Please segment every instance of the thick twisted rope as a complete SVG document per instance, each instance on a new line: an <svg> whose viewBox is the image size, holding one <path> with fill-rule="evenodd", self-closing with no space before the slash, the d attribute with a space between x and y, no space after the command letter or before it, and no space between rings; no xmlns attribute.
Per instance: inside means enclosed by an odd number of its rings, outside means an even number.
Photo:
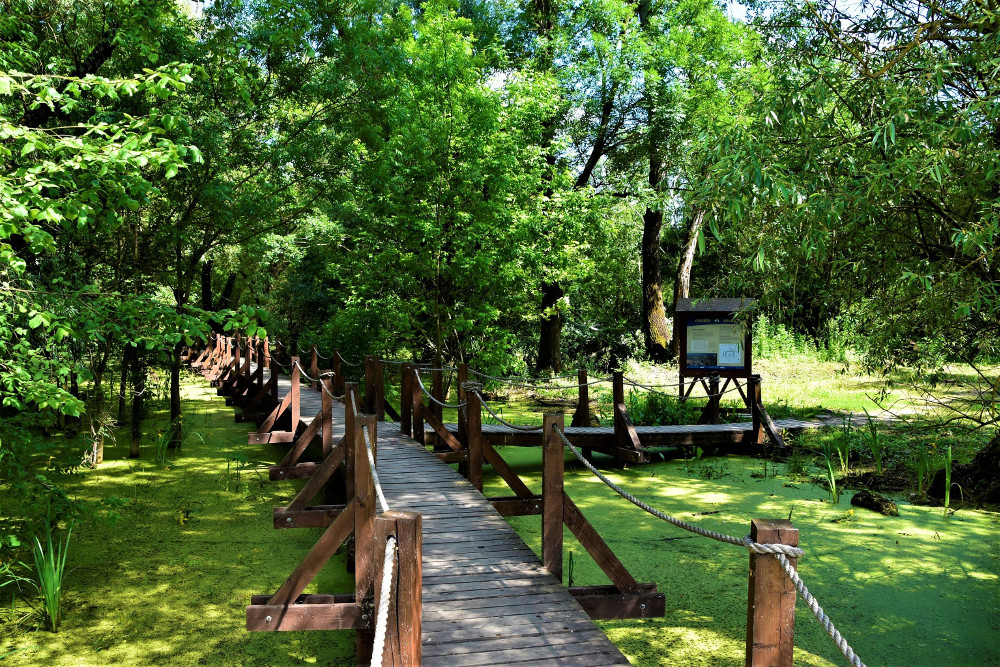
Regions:
<svg viewBox="0 0 1000 667"><path fill-rule="evenodd" d="M363 437L367 452L371 475L373 480L376 492L383 512L389 511L390 508L382 490L378 476L372 447L367 425L362 425L362 431Z"/></svg>
<svg viewBox="0 0 1000 667"><path fill-rule="evenodd" d="M623 378L624 383L637 388L641 388L653 393L672 398L676 397L663 391L659 391L656 387L680 387L679 383L660 385L646 385L627 378ZM737 390L736 385L724 391L715 394L707 393L703 396L695 396L691 398L711 398L720 397Z"/></svg>
<svg viewBox="0 0 1000 667"><path fill-rule="evenodd" d="M850 664L856 667L866 667L847 641L835 627L832 621L825 613L814 596L812 595L786 557L780 553L775 555L785 573L793 583L796 589L810 610Z"/></svg>
<svg viewBox="0 0 1000 667"><path fill-rule="evenodd" d="M363 365L363 362L353 363L347 361L340 353L337 349L336 355L342 363L348 365L346 366L358 367Z"/></svg>
<svg viewBox="0 0 1000 667"><path fill-rule="evenodd" d="M531 382L518 382L521 380L530 380L530 378L511 378L509 379L492 376L470 369L469 372L481 378L488 379L503 383L512 387L551 390L569 390L604 383L610 381L612 377L599 377L585 383L580 383L563 385L547 384L539 384ZM556 376L558 377L546 378L550 380L569 378L574 376Z"/></svg>
<svg viewBox="0 0 1000 667"><path fill-rule="evenodd" d="M479 391L475 391L481 404L489 413L496 420L503 425L518 431L538 431L544 427L540 425L532 426L519 425L511 423L500 416L486 403Z"/></svg>
<svg viewBox="0 0 1000 667"><path fill-rule="evenodd" d="M525 377L512 377L506 378L489 375L472 369L469 372L481 378L492 380L504 383L511 383L520 381L529 382L533 381L535 378ZM554 376L545 379L549 380L573 378L578 377L575 375L570 375Z"/></svg>
<svg viewBox="0 0 1000 667"><path fill-rule="evenodd" d="M431 368L433 367L418 367L418 372L433 372L437 371L442 372L456 372L458 369L451 367Z"/></svg>
<svg viewBox="0 0 1000 667"><path fill-rule="evenodd" d="M387 631L388 615L390 600L390 593L396 550L396 540L395 536L389 536L386 541L380 599L377 614L373 653L372 667L381 667L385 649L385 640Z"/></svg>
<svg viewBox="0 0 1000 667"><path fill-rule="evenodd" d="M467 405L465 402L453 405L444 403L433 396L426 388L422 382L418 373L415 377L423 393L432 401L438 405L445 408L452 408L459 409Z"/></svg>
<svg viewBox="0 0 1000 667"><path fill-rule="evenodd" d="M760 544L752 541L749 537L741 538L709 530L676 518L654 508L640 500L613 482L590 463L574 445L570 443L561 429L553 424L553 431L557 433L562 441L587 468L620 496L654 516L683 529L714 540L746 548L752 552L760 554L782 554L795 558L801 557L805 553L801 548L777 544Z"/></svg>
<svg viewBox="0 0 1000 667"><path fill-rule="evenodd" d="M398 366L402 366L405 362L396 360L384 359L378 359L378 363L388 364Z"/></svg>
<svg viewBox="0 0 1000 667"><path fill-rule="evenodd" d="M654 516L683 529L711 539L745 548L754 553L775 555L784 570L811 611L851 665L855 667L866 667L836 628L817 601L811 594L789 562L787 558L798 558L804 555L802 548L779 544L763 544L754 542L749 536L742 539L722 533L708 530L681 520L655 509L633 496L597 470L566 437L564 431L554 424L553 431L557 433L562 441L587 468L620 496Z"/></svg>

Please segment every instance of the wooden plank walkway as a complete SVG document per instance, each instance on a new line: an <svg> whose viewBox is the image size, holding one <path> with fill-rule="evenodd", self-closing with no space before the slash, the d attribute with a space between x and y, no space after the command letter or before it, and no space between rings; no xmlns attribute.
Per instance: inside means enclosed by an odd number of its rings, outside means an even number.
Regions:
<svg viewBox="0 0 1000 667"><path fill-rule="evenodd" d="M630 664L572 596L543 566L536 555L478 491L468 481L418 443L400 433L398 423L384 422L377 427L377 472L391 510L420 512L423 523L422 665L485 665L626 665ZM321 409L321 393L304 387L300 391L301 419L308 424ZM335 403L333 433L335 440L344 433L344 405ZM279 399L290 390L290 380L279 375Z"/></svg>

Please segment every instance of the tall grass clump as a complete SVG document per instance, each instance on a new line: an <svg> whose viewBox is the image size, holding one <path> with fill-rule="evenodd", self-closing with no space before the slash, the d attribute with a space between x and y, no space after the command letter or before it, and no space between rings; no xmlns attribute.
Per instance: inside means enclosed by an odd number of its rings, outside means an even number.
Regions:
<svg viewBox="0 0 1000 667"><path fill-rule="evenodd" d="M648 426L689 424L696 422L701 413L701 409L690 401L681 401L677 398L658 392L644 392L630 391L626 399L626 404L629 415L635 424Z"/></svg>
<svg viewBox="0 0 1000 667"><path fill-rule="evenodd" d="M880 431L878 422L872 418L867 409L868 408L864 408L867 420L866 427L862 434L863 441L868 448L872 455L876 470L876 474L882 475L883 471L883 462L884 442Z"/></svg>
<svg viewBox="0 0 1000 667"><path fill-rule="evenodd" d="M834 467L834 452L837 451L839 456L839 451L834 443L828 442L824 442L822 446L823 448L823 456L826 464L825 473L825 477L828 484L831 500L836 505L839 501L839 493L836 482Z"/></svg>
<svg viewBox="0 0 1000 667"><path fill-rule="evenodd" d="M47 518L45 524L46 546L35 536L34 557L39 591L42 596L47 623L51 632L57 632L61 619L61 610L62 588L65 572L65 566L72 527L67 530L64 540L60 539L55 546L52 537L53 527Z"/></svg>

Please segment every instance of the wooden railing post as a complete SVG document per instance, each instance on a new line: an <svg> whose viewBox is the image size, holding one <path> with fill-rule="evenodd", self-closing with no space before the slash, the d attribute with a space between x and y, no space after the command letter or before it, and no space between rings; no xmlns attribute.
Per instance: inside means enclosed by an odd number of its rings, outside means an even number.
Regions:
<svg viewBox="0 0 1000 667"><path fill-rule="evenodd" d="M482 443L482 425L481 406L478 392L465 392L467 422L466 427L466 441L468 450L469 480L479 491L483 492L483 459L484 455Z"/></svg>
<svg viewBox="0 0 1000 667"><path fill-rule="evenodd" d="M332 390L332 383L329 378L321 379L322 385L320 389L321 395L321 407L322 421L321 425L322 433L322 453L324 460L331 452L333 447L332 418L333 402L331 396L328 392Z"/></svg>
<svg viewBox="0 0 1000 667"><path fill-rule="evenodd" d="M400 384L400 430L403 435L410 436L412 433L412 425L411 421L412 409L412 398L411 383L412 377L411 364L403 362L401 371Z"/></svg>
<svg viewBox="0 0 1000 667"><path fill-rule="evenodd" d="M776 556L769 554L750 553L746 649L746 666L791 667L793 663L794 629L796 594L794 585L784 572ZM787 520L753 519L751 525L750 538L755 542L763 544L781 544L798 547L798 530ZM793 568L797 566L797 559L790 559Z"/></svg>
<svg viewBox="0 0 1000 667"><path fill-rule="evenodd" d="M578 404L572 420L572 426L585 427L590 425L590 413L589 396L588 375L586 369L579 369L578 374Z"/></svg>
<svg viewBox="0 0 1000 667"><path fill-rule="evenodd" d="M432 380L431 395L436 401L432 401L428 401L429 410L432 416L436 418L438 422L443 423L443 410L441 405L437 401L444 403L443 392L443 370L436 369L432 371ZM441 440L433 429L429 435L431 440L428 444L434 445L436 450Z"/></svg>
<svg viewBox="0 0 1000 667"><path fill-rule="evenodd" d="M345 457L345 493L348 500L354 497L355 491L354 471L356 454L354 452L355 443L356 421L354 410L358 400L358 391L356 383L347 383L344 389L345 419L345 441L348 447Z"/></svg>
<svg viewBox="0 0 1000 667"><path fill-rule="evenodd" d="M314 344L311 348L310 376L316 380L311 383L312 389L319 389L319 383L318 379L319 375L318 356L317 348Z"/></svg>
<svg viewBox="0 0 1000 667"><path fill-rule="evenodd" d="M375 380L375 357L367 354L364 358L365 386L364 401L364 412L367 414L375 414L375 395L376 391Z"/></svg>
<svg viewBox="0 0 1000 667"><path fill-rule="evenodd" d="M546 414L543 418L543 455L542 557L543 565L561 584L562 580L564 501L563 503L564 445L553 427L563 430L565 421L563 414Z"/></svg>
<svg viewBox="0 0 1000 667"><path fill-rule="evenodd" d="M293 355L291 367L291 384L290 388L291 398L291 404L290 404L292 424L290 430L292 433L296 433L300 418L300 384L299 357Z"/></svg>
<svg viewBox="0 0 1000 667"><path fill-rule="evenodd" d="M624 395L624 377L622 371L615 371L613 374L613 426L616 442L619 448L628 436L624 431L625 425L620 417L618 407L620 405L624 405L625 400Z"/></svg>
<svg viewBox="0 0 1000 667"><path fill-rule="evenodd" d="M375 538L376 495L365 443L364 429L367 427L374 456L376 452L377 420L374 415L360 414L355 418L354 436L355 438L354 473L355 523L355 602L362 606L371 621L374 613L374 607L371 603L375 580L377 552ZM356 649L358 664L366 664L372 649L372 632L360 630L357 632Z"/></svg>
<svg viewBox="0 0 1000 667"><path fill-rule="evenodd" d="M759 444L764 442L764 437L763 418L760 413L761 397L761 376L756 374L749 377L747 388L747 397L751 404L752 424L751 441Z"/></svg>
<svg viewBox="0 0 1000 667"><path fill-rule="evenodd" d="M423 409L423 394L420 385L419 379L420 367L418 363L411 366L411 385L410 389L411 393L412 419L412 438L421 444L425 444Z"/></svg>
<svg viewBox="0 0 1000 667"><path fill-rule="evenodd" d="M396 563L393 572L392 585L396 595L391 594L385 648L382 664L387 667L415 667L421 663L422 559L422 519L420 513L388 511L376 518L376 540L384 562L385 546L390 535L397 539ZM375 600L381 599L381 571L376 582Z"/></svg>
<svg viewBox="0 0 1000 667"><path fill-rule="evenodd" d="M713 424L720 424L720 377L718 374L713 374L709 380L709 395L708 423Z"/></svg>
<svg viewBox="0 0 1000 667"><path fill-rule="evenodd" d="M335 395L340 396L344 395L345 387L345 381L342 372L339 349L334 348L332 355L332 363L334 375L334 391Z"/></svg>
<svg viewBox="0 0 1000 667"><path fill-rule="evenodd" d="M263 360L264 368L270 370L271 366L270 362L271 360L270 347L269 338L265 336L264 343L264 353Z"/></svg>
<svg viewBox="0 0 1000 667"><path fill-rule="evenodd" d="M376 358L374 360L374 371L375 383L374 398L375 402L374 409L374 413L377 417L378 421L385 421L385 398L384 375L384 364Z"/></svg>
<svg viewBox="0 0 1000 667"><path fill-rule="evenodd" d="M458 364L457 392L456 392L458 399L456 403L460 405L467 401L467 393L464 386L468 379L468 364L464 363ZM459 442L468 445L467 440L467 427L465 415L460 407L457 416L457 424L458 438Z"/></svg>

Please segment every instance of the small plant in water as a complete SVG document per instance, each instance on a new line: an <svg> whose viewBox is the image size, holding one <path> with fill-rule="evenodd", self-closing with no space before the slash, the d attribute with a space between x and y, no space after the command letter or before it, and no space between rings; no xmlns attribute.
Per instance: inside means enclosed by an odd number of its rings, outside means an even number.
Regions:
<svg viewBox="0 0 1000 667"><path fill-rule="evenodd" d="M72 526L67 530L65 540L61 539L54 545L52 536L53 528L50 521L45 519L45 528L46 546L36 536L34 555L39 592L42 596L47 623L51 632L57 632L61 619L61 596L69 541L71 536Z"/></svg>
<svg viewBox="0 0 1000 667"><path fill-rule="evenodd" d="M934 474L934 466L930 451L922 448L921 449L915 463L916 475L916 493L920 496L926 496L932 482ZM936 447L936 443L931 443L931 448Z"/></svg>
<svg viewBox="0 0 1000 667"><path fill-rule="evenodd" d="M863 440L867 446L872 455L876 470L876 474L882 475L883 471L883 453L884 445L879 428L878 422L872 418L866 407L864 409L867 418L866 427L866 431L863 435Z"/></svg>
<svg viewBox="0 0 1000 667"><path fill-rule="evenodd" d="M835 449L839 454L839 449L829 442L823 442L823 455L826 465L825 472L825 476L829 489L831 500L836 505L839 501L839 493L837 487L834 469L833 460Z"/></svg>
<svg viewBox="0 0 1000 667"><path fill-rule="evenodd" d="M945 481L944 496L944 513L946 517L949 515L950 497L950 492L953 485L952 480L952 447L949 445L946 450L944 462ZM961 486L956 483L954 486L957 486L964 499L964 494Z"/></svg>

